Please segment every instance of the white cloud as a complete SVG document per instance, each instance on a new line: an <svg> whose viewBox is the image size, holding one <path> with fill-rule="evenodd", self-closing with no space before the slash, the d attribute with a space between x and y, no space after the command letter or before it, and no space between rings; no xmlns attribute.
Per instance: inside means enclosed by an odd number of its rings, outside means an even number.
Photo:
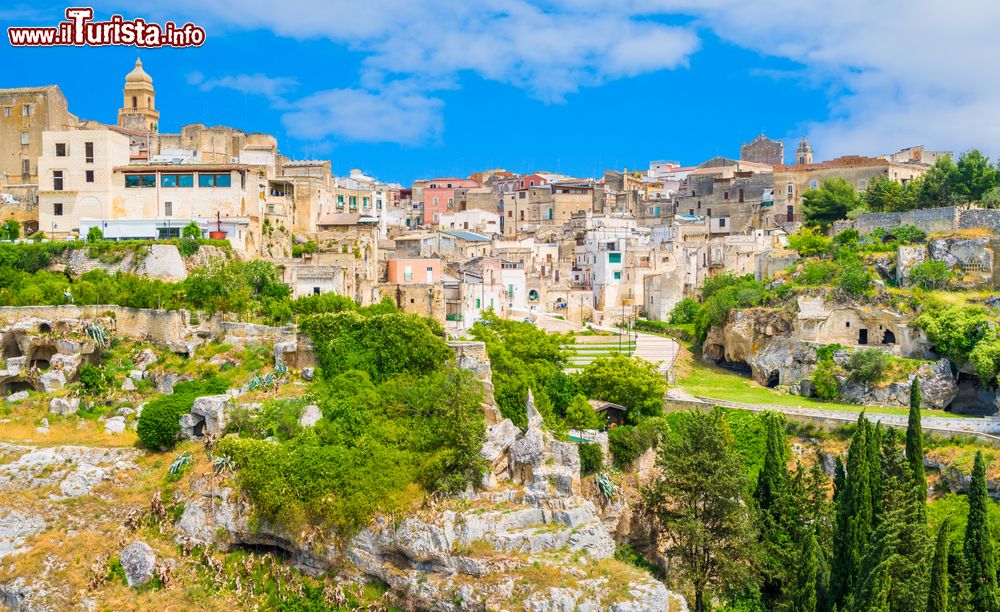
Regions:
<svg viewBox="0 0 1000 612"><path fill-rule="evenodd" d="M352 88L326 90L315 93L295 103L295 108L284 115L282 121L291 136L307 140L318 140L330 136L361 142L394 142L404 144L432 144L439 140L442 128L441 102L395 85L382 93Z"/></svg>
<svg viewBox="0 0 1000 612"><path fill-rule="evenodd" d="M269 100L276 107L286 107L285 95L298 85L298 80L288 77L270 77L260 73L232 75L206 79L202 73L196 71L188 74L187 79L188 84L197 86L201 91L210 91L217 88L229 89L248 94L259 95Z"/></svg>
<svg viewBox="0 0 1000 612"><path fill-rule="evenodd" d="M788 58L802 64L801 78L809 82L826 82L830 95L831 118L805 126L819 155L828 156L854 152L871 153L887 152L890 148L923 143L932 147L962 150L975 146L1000 154L1000 122L995 119L1000 106L1000 82L993 78L989 67L1000 54L1000 39L995 33L1000 17L1000 4L994 2L922 0L828 0L821 3L796 0L663 0L656 3L659 10L680 10L697 17L699 25L710 28L729 42L766 54Z"/></svg>

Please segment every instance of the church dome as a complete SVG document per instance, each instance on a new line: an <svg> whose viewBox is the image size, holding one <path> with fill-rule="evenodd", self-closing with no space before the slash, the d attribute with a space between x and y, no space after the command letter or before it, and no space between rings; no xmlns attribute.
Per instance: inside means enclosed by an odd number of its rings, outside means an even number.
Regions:
<svg viewBox="0 0 1000 612"><path fill-rule="evenodd" d="M137 59L134 69L126 75L125 79L126 83L145 83L152 84L152 78L143 70L141 60Z"/></svg>

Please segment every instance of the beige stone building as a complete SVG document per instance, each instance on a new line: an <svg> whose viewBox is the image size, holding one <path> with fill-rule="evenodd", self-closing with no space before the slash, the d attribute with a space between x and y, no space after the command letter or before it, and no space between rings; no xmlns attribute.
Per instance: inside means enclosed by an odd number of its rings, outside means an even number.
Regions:
<svg viewBox="0 0 1000 612"><path fill-rule="evenodd" d="M811 189L817 189L826 179L843 178L859 191L865 190L873 179L880 176L904 184L923 175L929 166L922 164L898 162L885 159L860 156L846 156L813 164L811 149L807 149L808 145L804 140L805 148L801 144L797 156L807 162L793 165L774 165L774 220L779 227L801 221L802 194Z"/></svg>
<svg viewBox="0 0 1000 612"><path fill-rule="evenodd" d="M47 131L56 131L69 129L77 124L77 118L69 112L66 98L56 84L43 87L0 89L0 192L13 196L30 207L15 206L9 211L2 205L3 219L13 218L26 225L36 220L31 218L37 212L26 210L37 203L36 194L38 182L38 161L43 149L42 134Z"/></svg>

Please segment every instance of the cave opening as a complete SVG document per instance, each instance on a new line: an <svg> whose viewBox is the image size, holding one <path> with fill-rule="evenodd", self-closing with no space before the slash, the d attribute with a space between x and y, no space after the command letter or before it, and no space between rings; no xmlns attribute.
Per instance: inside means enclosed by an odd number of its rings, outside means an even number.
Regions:
<svg viewBox="0 0 1000 612"><path fill-rule="evenodd" d="M21 357L23 354L13 334L5 334L3 340L3 358L6 359Z"/></svg>
<svg viewBox="0 0 1000 612"><path fill-rule="evenodd" d="M775 388L779 385L780 381L780 375L779 371L775 370L769 373L766 383L767 388Z"/></svg>
<svg viewBox="0 0 1000 612"><path fill-rule="evenodd" d="M955 397L945 409L951 413L984 416L993 415L996 411L996 394L993 389L982 386L979 377L973 374L959 373L957 381L958 391Z"/></svg>
<svg viewBox="0 0 1000 612"><path fill-rule="evenodd" d="M723 358L716 362L718 366L738 374L748 377L752 375L752 370L749 365L742 361L729 361Z"/></svg>
<svg viewBox="0 0 1000 612"><path fill-rule="evenodd" d="M35 390L33 385L24 380L19 379L15 379L6 382L0 385L0 394L6 396L23 391L31 391Z"/></svg>
<svg viewBox="0 0 1000 612"><path fill-rule="evenodd" d="M882 343L887 345L896 343L896 339L894 333L887 329L884 333Z"/></svg>
<svg viewBox="0 0 1000 612"><path fill-rule="evenodd" d="M57 352L54 346L40 346L32 351L29 366L41 370L46 370L50 367L51 359Z"/></svg>

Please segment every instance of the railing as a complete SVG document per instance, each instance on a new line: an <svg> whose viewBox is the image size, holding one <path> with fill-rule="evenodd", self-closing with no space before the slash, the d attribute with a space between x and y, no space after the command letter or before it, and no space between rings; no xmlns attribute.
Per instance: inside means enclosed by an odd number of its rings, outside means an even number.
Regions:
<svg viewBox="0 0 1000 612"><path fill-rule="evenodd" d="M778 214L773 216L774 222L778 224L783 224L799 222L801 221L801 214Z"/></svg>

